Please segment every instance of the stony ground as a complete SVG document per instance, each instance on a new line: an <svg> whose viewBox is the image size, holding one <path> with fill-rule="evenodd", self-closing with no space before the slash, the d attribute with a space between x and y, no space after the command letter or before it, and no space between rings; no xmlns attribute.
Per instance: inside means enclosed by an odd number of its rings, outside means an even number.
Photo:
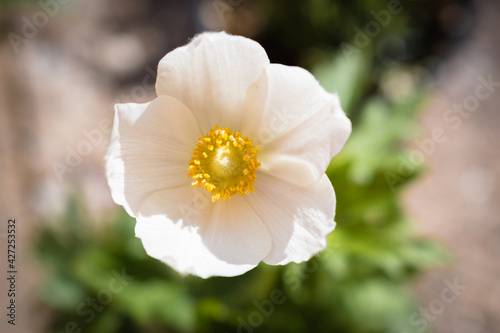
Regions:
<svg viewBox="0 0 500 333"><path fill-rule="evenodd" d="M483 333L500 331L500 231L500 44L499 23L500 3L496 1L485 1L480 4L477 19L477 26L469 40L457 50L443 69L439 77L437 90L428 109L422 117L422 124L428 134L439 128L445 131L447 138L444 142L436 143L435 151L428 154L428 173L407 190L406 204L410 212L417 220L422 233L436 237L445 243L454 255L452 266L429 273L419 281L418 288L422 297L422 306L431 307L428 320L437 333ZM441 309L439 302L447 285L446 281L456 280L467 288L457 292L458 296ZM495 83L488 87L490 91L478 87L491 78ZM463 105L463 112L449 113L455 105Z"/></svg>

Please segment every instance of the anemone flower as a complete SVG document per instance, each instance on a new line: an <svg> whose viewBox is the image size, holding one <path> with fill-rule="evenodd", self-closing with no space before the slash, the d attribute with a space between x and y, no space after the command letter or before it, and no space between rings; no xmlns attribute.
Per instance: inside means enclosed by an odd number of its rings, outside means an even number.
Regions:
<svg viewBox="0 0 500 333"><path fill-rule="evenodd" d="M159 62L156 86L157 98L146 104L117 104L113 130L106 160L107 177L113 200L137 220L135 231L149 255L166 263L181 273L204 277L240 275L258 265L260 261L273 265L305 261L326 247L326 237L334 228L335 196L333 188L325 173L330 161L343 147L351 132L351 123L342 110L337 95L326 92L309 72L301 68L270 63L265 51L259 44L249 39L220 32L200 34L189 43L170 52Z"/></svg>

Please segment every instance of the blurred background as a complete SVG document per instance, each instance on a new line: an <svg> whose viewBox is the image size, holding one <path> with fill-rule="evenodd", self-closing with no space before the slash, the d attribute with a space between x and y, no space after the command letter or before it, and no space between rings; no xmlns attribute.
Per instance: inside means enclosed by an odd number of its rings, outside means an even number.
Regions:
<svg viewBox="0 0 500 333"><path fill-rule="evenodd" d="M499 0L348 0L194 0L190 1L158 0L0 0L0 268L1 332L212 332L473 333L500 332L500 217L500 131L500 41ZM343 107L353 123L353 133L342 153L334 158L327 172L337 192L337 228L329 237L328 249L306 263L272 267L264 264L240 277L203 279L182 276L146 254L139 240L134 237L134 220L112 202L104 174L103 159L108 143L114 102L145 102L153 99L157 62L169 51L188 42L197 33L207 30L223 30L255 39L264 46L272 62L305 67L315 75L326 90L339 93ZM7 248L9 219L16 219L16 326L8 324L9 282Z"/></svg>

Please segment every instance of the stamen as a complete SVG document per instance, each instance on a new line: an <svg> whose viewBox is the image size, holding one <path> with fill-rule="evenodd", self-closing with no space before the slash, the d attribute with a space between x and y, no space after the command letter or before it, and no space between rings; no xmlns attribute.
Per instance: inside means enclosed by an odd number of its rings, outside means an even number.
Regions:
<svg viewBox="0 0 500 333"><path fill-rule="evenodd" d="M257 161L257 152L261 147L254 147L251 140L247 137L243 137L240 132L233 132L227 127L222 129L216 125L207 133L206 137L199 138L196 147L193 152L193 156L189 163L187 176L193 178L192 187L205 187L208 192L212 194L212 203L221 198L223 201L231 197L236 194L244 195L254 191L253 183L256 181L256 170L262 164Z"/></svg>

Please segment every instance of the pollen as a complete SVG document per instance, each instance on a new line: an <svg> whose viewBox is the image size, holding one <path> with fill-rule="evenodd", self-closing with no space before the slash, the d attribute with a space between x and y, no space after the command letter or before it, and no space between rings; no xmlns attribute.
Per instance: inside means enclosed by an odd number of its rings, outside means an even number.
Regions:
<svg viewBox="0 0 500 333"><path fill-rule="evenodd" d="M188 168L189 172L186 176L194 178L191 183L193 187L204 187L212 196L212 202L222 199L223 201L237 194L243 195L248 194L254 191L253 183L256 181L256 172L261 163L257 161L257 153L260 147L252 145L252 141L248 137L242 136L240 132L232 132L228 127L224 128L220 128L216 125L203 137L199 138Z"/></svg>

